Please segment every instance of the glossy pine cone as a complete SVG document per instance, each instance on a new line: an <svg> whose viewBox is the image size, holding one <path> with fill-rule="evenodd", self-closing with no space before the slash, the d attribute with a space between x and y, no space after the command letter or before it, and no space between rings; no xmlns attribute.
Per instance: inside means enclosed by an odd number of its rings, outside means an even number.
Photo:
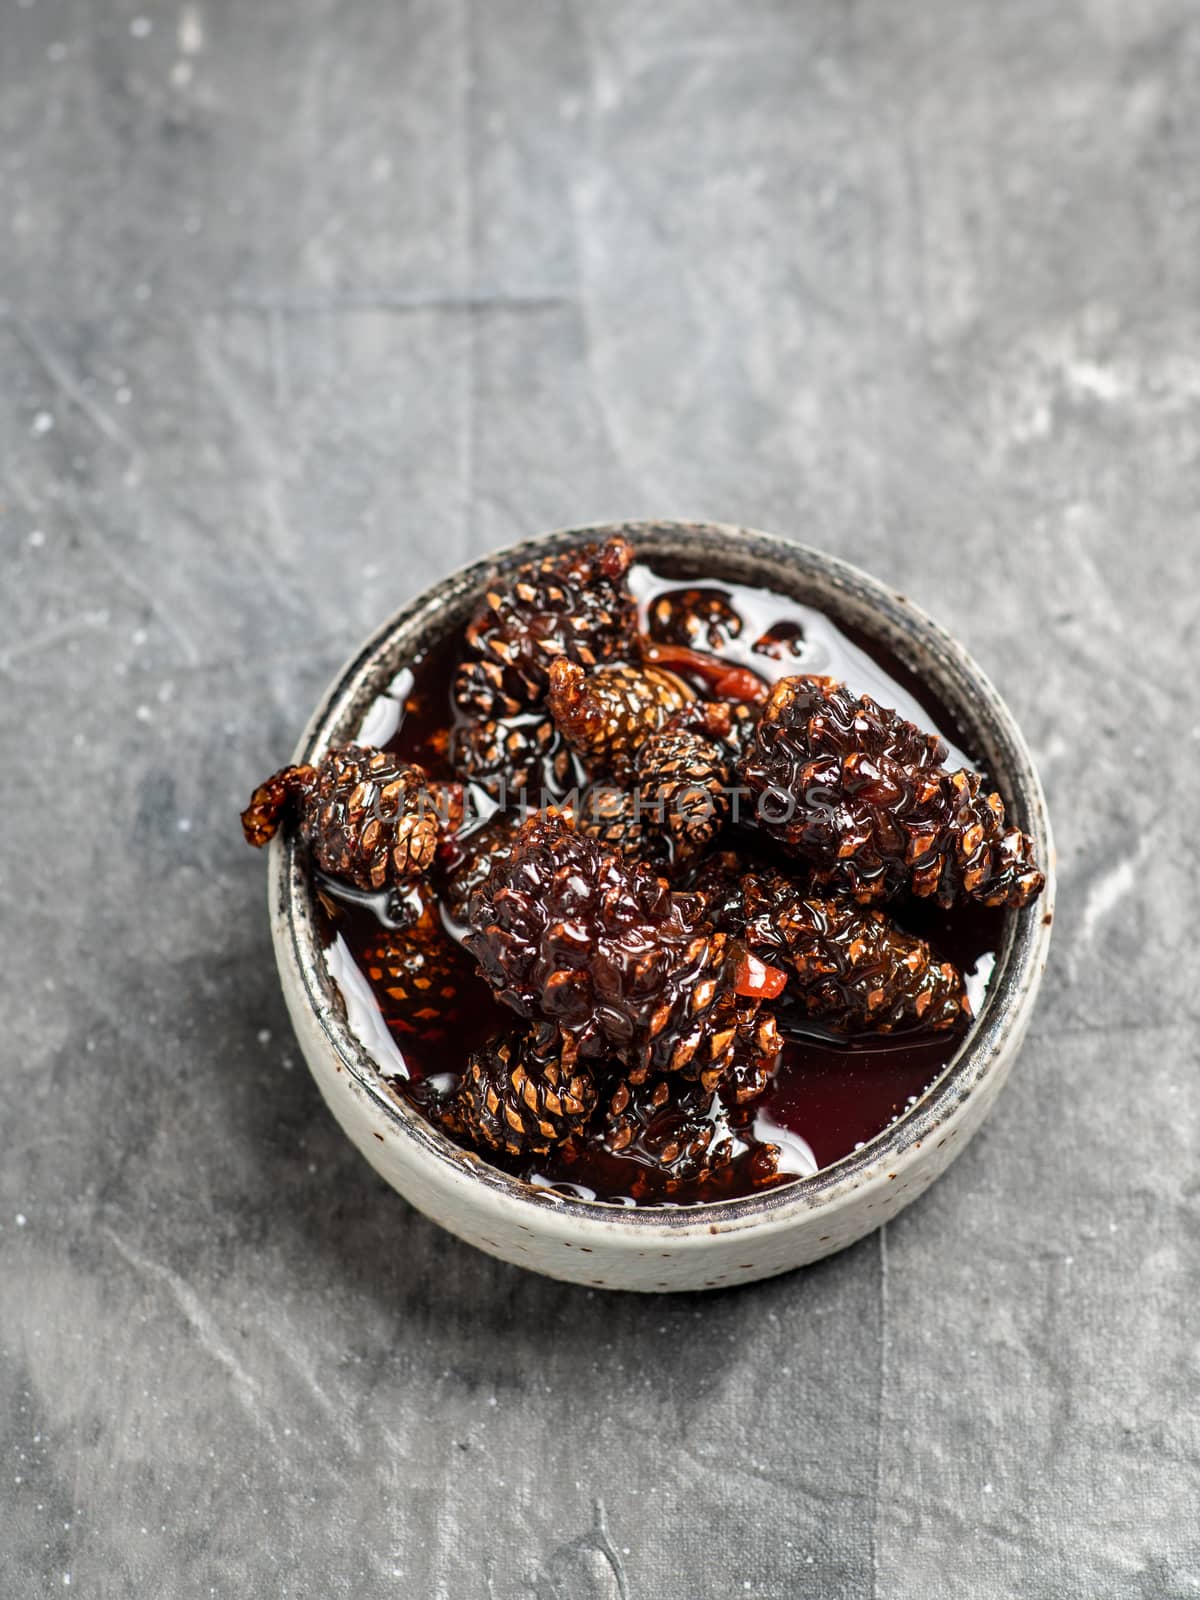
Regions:
<svg viewBox="0 0 1200 1600"><path fill-rule="evenodd" d="M636 754L635 773L638 809L656 831L670 841L673 860L679 864L696 856L712 842L726 821L730 808L730 769L727 757L712 741L683 727L668 726L647 740Z"/></svg>
<svg viewBox="0 0 1200 1600"><path fill-rule="evenodd" d="M658 1077L639 1085L622 1078L609 1096L604 1112L602 1139L608 1150L636 1161L648 1171L643 1187L669 1193L686 1183L704 1182L732 1161L735 1143L716 1092L677 1076ZM638 1180L633 1179L633 1191L638 1198Z"/></svg>
<svg viewBox="0 0 1200 1600"><path fill-rule="evenodd" d="M492 1039L470 1056L464 1075L441 1113L447 1126L479 1148L503 1151L514 1157L543 1153L585 1127L597 1103L597 1089L591 1074L563 1048L563 1040L553 1024L538 1023L531 1028L515 1028Z"/></svg>
<svg viewBox="0 0 1200 1600"><path fill-rule="evenodd" d="M730 763L724 752L711 741L697 734L670 725L641 744L636 756L629 790L601 781L586 788L570 808L574 827L603 844L673 875L712 841L727 819L730 806Z"/></svg>
<svg viewBox="0 0 1200 1600"><path fill-rule="evenodd" d="M532 562L496 583L464 632L469 656L455 679L455 699L461 710L483 720L510 717L539 704L544 697L550 666L559 658L589 667L630 653L636 629L636 609L626 578L634 553L628 541L617 535L601 545L591 544Z"/></svg>
<svg viewBox="0 0 1200 1600"><path fill-rule="evenodd" d="M367 892L410 882L430 869L443 831L454 826L461 797L445 786L431 786L423 768L371 747L352 745L327 751L317 766L290 766L275 774L256 790L241 820L247 842L260 847L270 841L286 816L294 816L318 866L330 876Z"/></svg>
<svg viewBox="0 0 1200 1600"><path fill-rule="evenodd" d="M420 902L409 925L385 929L362 952L362 966L390 1026L433 1037L454 1008L464 979L470 975L470 966L460 949L444 933L435 901L420 890Z"/></svg>
<svg viewBox="0 0 1200 1600"><path fill-rule="evenodd" d="M845 891L864 903L887 899L904 889L947 907L969 899L987 905L1024 906L1041 891L1045 879L1033 859L1031 840L1018 829L1006 827L1003 803L997 794L983 794L977 773L945 769L946 746L941 740L829 678L798 675L780 680L770 695L752 744L739 763L740 777L756 798L755 823L811 864L816 884Z"/></svg>
<svg viewBox="0 0 1200 1600"><path fill-rule="evenodd" d="M649 605L647 619L649 637L656 641L687 646L702 650L718 651L742 634L743 622L726 592L720 588L689 587L669 590L660 595Z"/></svg>
<svg viewBox="0 0 1200 1600"><path fill-rule="evenodd" d="M753 742L761 707L740 701L720 700L695 700L675 714L665 725L666 730L685 730L716 744L731 761L741 757Z"/></svg>
<svg viewBox="0 0 1200 1600"><path fill-rule="evenodd" d="M759 1011L763 983L737 943L703 923L697 899L672 893L664 880L575 831L555 812L530 817L519 833L511 856L496 865L487 883L472 897L467 945L496 994L522 1016L552 1020L565 1031L584 1060L615 1056L635 1083L655 1073L676 1072L714 1086L742 1051L770 1058L779 1046L771 1017Z"/></svg>
<svg viewBox="0 0 1200 1600"><path fill-rule="evenodd" d="M951 963L938 961L928 943L899 929L882 911L860 907L841 897L817 897L778 873L748 874L741 887L745 940L761 957L789 971L788 1004L802 1007L810 1017L836 1032L888 1034L899 1031L944 1031L971 1018L961 974Z"/></svg>
<svg viewBox="0 0 1200 1600"><path fill-rule="evenodd" d="M496 862L508 856L511 852L519 824L512 816L500 813L468 834L458 836L453 843L453 852L445 866L441 882L441 898L444 909L452 922L462 929L467 926L471 896L487 881Z"/></svg>
<svg viewBox="0 0 1200 1600"><path fill-rule="evenodd" d="M555 722L568 743L591 769L624 784L632 777L640 746L695 697L687 686L675 673L653 666L608 666L589 672L574 662L561 659L550 670L548 704Z"/></svg>
<svg viewBox="0 0 1200 1600"><path fill-rule="evenodd" d="M586 835L605 848L633 857L656 868L666 865L660 836L652 827L633 792L608 782L601 781L587 786L569 808L570 821L575 830Z"/></svg>
<svg viewBox="0 0 1200 1600"><path fill-rule="evenodd" d="M502 805L512 804L524 794L532 804L563 798L580 780L578 765L550 716L542 710L507 719L474 720L458 725L450 738L450 760L458 778L476 784Z"/></svg>

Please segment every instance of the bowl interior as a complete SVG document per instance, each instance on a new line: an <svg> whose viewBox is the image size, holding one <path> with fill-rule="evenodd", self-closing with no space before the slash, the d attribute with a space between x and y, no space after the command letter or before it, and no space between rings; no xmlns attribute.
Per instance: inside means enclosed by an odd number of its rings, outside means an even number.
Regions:
<svg viewBox="0 0 1200 1600"><path fill-rule="evenodd" d="M916 1103L861 1149L811 1175L752 1196L698 1206L627 1208L616 1202L581 1200L533 1187L455 1145L389 1090L372 1057L346 1022L344 1004L326 966L317 932L311 883L302 850L286 841L279 906L302 982L331 1046L346 1069L398 1125L436 1160L470 1168L477 1180L533 1203L636 1221L651 1216L659 1226L674 1216L688 1227L799 1202L817 1206L829 1192L929 1134L986 1072L1005 1036L1013 1011L1036 983L1048 941L1052 895L1050 834L1041 789L1024 740L989 681L954 640L903 596L828 555L776 537L725 525L640 521L568 530L513 546L452 575L398 612L372 636L338 676L314 714L293 758L298 762L316 760L327 747L354 741L370 709L416 655L462 628L495 576L543 553L621 532L632 540L639 559L670 576L737 583L773 590L826 613L839 625L876 643L919 683L926 698L945 710L973 758L984 766L1017 823L1030 834L1049 875L1046 895L1028 908L1007 915L985 1003L957 1053Z"/></svg>

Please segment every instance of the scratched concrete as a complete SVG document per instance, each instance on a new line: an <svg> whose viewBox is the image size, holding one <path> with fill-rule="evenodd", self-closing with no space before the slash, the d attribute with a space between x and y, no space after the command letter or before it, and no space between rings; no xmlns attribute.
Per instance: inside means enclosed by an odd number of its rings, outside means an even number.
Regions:
<svg viewBox="0 0 1200 1600"><path fill-rule="evenodd" d="M0 1190L0 1592L5 1596L395 1596L543 1600L1179 1597L1200 1593L1197 898L1197 531L1200 506L1200 13L1191 0L987 0L643 1L4 0L0 21L0 358L3 1013ZM452 1242L384 1189L336 1131L297 1060L270 963L261 866L238 841L234 813L253 780L285 754L329 672L370 625L437 574L499 541L573 520L656 513L737 519L819 542L904 588L962 635L1007 693L1040 758L1060 838L1061 908L1053 967L1018 1075L984 1134L936 1189L882 1235L803 1275L707 1300L602 1297L532 1279Z"/></svg>

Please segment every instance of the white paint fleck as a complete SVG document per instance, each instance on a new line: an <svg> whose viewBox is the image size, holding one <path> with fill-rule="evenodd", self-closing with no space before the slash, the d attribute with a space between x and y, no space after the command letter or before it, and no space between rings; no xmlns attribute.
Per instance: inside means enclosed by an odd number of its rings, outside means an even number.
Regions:
<svg viewBox="0 0 1200 1600"><path fill-rule="evenodd" d="M184 88L191 82L193 75L193 68L191 62L184 60L179 60L173 64L170 74L170 81L173 87Z"/></svg>
<svg viewBox="0 0 1200 1600"><path fill-rule="evenodd" d="M153 25L151 19L145 16L140 15L130 20L129 31L134 38L141 39L148 37L152 30Z"/></svg>
<svg viewBox="0 0 1200 1600"><path fill-rule="evenodd" d="M45 533L40 529L33 529L28 536L28 544L34 548L40 548L44 546L45 542Z"/></svg>
<svg viewBox="0 0 1200 1600"><path fill-rule="evenodd" d="M15 1217L15 1222L18 1227L22 1227L26 1226L28 1220L25 1214L21 1213L17 1213Z"/></svg>
<svg viewBox="0 0 1200 1600"><path fill-rule="evenodd" d="M35 416L31 425L31 432L36 437L44 436L55 427L55 417L47 411L39 411Z"/></svg>
<svg viewBox="0 0 1200 1600"><path fill-rule="evenodd" d="M271 1033L269 1029L263 1028L258 1031L257 1036L258 1043L262 1046L269 1045L271 1038Z"/></svg>
<svg viewBox="0 0 1200 1600"><path fill-rule="evenodd" d="M192 826L192 822L190 818L186 817L180 817L177 822L177 828L179 832L185 834L190 833Z"/></svg>
<svg viewBox="0 0 1200 1600"><path fill-rule="evenodd" d="M148 722L152 720L152 712L150 707L146 705L139 705L136 709L135 715L140 722Z"/></svg>

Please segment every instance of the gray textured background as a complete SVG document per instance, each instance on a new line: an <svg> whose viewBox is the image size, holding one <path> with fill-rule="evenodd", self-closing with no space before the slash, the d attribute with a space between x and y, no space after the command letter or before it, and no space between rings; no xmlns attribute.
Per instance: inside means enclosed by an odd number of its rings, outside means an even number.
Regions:
<svg viewBox="0 0 1200 1600"><path fill-rule="evenodd" d="M856 0L654 0L220 0L0 0L0 245L2 1124L0 1179L0 1595L375 1596L564 1600L1200 1595L1197 815L1200 703L1194 678L1200 490L1200 12L1192 0ZM381 1186L337 1131L297 1059L271 967L262 866L239 842L235 813L252 783L285 756L326 677L367 628L428 581L493 544L567 522L636 514L704 515L795 533L900 585L963 637L1006 692L1040 759L1060 839L1061 902L1052 967L1022 1064L990 1125L942 1183L883 1234L808 1272L732 1294L658 1300L584 1293L504 1268L441 1234Z"/></svg>

